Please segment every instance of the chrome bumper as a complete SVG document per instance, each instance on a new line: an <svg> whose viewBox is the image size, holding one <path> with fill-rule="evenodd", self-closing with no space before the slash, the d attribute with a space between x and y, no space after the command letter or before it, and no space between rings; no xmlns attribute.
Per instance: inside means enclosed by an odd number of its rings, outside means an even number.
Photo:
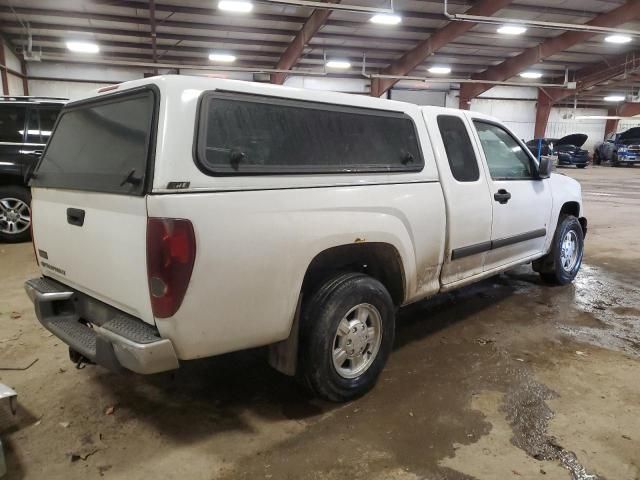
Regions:
<svg viewBox="0 0 640 480"><path fill-rule="evenodd" d="M93 362L115 371L125 368L140 374L151 374L178 368L179 364L176 353L170 340L161 338L155 328L134 317L115 309L48 278L38 278L25 282L25 289L27 294L34 304L37 317L41 324L74 350ZM91 303L90 311L100 311L100 320L82 317L77 306L83 303Z"/></svg>

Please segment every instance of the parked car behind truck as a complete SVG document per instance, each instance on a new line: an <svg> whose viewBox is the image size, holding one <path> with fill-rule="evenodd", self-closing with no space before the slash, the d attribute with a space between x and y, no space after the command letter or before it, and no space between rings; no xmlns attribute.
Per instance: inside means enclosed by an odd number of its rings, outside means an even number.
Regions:
<svg viewBox="0 0 640 480"><path fill-rule="evenodd" d="M581 148L587 140L588 136L584 134L571 134L559 139L548 138L536 139L531 140L525 144L537 159L541 156L551 156L555 157L558 165L567 166L575 166L578 168L585 168L589 163L589 152Z"/></svg>
<svg viewBox="0 0 640 480"><path fill-rule="evenodd" d="M531 262L545 281L562 285L572 281L580 267L587 224L577 181L552 173L548 159L537 162L520 141L497 120L477 113L326 92L320 98L317 92L235 81L177 76L164 76L134 81L66 106L32 181L35 247L42 276L25 283L41 323L70 346L74 361L93 361L110 368L150 373L178 368L180 362L269 344L270 363L282 372L295 376L317 396L340 402L365 393L375 384L393 345L396 311L401 306L478 281L519 264Z"/></svg>
<svg viewBox="0 0 640 480"><path fill-rule="evenodd" d="M57 98L39 97L5 96L0 98L0 242L21 242L29 239L30 217L30 193L25 180L25 174L34 167L40 156L50 135L57 117L66 100Z"/></svg>

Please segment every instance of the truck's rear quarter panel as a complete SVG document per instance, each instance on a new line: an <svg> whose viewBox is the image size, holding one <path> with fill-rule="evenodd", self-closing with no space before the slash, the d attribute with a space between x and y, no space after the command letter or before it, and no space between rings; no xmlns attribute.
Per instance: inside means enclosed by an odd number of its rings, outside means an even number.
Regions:
<svg viewBox="0 0 640 480"><path fill-rule="evenodd" d="M335 246L360 242L384 242L396 247L405 267L406 289L414 294L419 288L429 292L437 288L437 278L444 232L443 197L438 183L416 183L411 184L229 192L216 192L150 196L148 202L149 216L186 218L192 221L196 235L197 256L189 287L180 310L170 319L156 319L161 335L172 339L180 358L194 358L276 342L288 337L307 266L318 253Z"/></svg>

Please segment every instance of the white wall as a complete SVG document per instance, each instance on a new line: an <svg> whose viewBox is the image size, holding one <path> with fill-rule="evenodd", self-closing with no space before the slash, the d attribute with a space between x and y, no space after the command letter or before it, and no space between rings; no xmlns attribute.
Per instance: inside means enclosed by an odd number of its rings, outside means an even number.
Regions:
<svg viewBox="0 0 640 480"><path fill-rule="evenodd" d="M559 138L574 133L580 133L587 134L588 138L583 147L588 150L593 150L596 144L602 142L605 132L606 120L596 119L584 119L576 120L574 116L607 116L607 109L563 108L552 108L545 133L545 136L551 138Z"/></svg>
<svg viewBox="0 0 640 480"><path fill-rule="evenodd" d="M636 117L633 117L619 121L618 125L617 132L623 132L629 129L630 128L636 127L640 127L640 116Z"/></svg>
<svg viewBox="0 0 640 480"><path fill-rule="evenodd" d="M535 124L537 93L537 89L533 87L496 86L485 92L478 98L472 99L471 103L470 110L486 114L497 118L513 131L518 137L527 141L532 138L534 134ZM524 100L511 100L516 98Z"/></svg>
<svg viewBox="0 0 640 480"><path fill-rule="evenodd" d="M390 99L412 103L419 105L428 105L445 107L447 92L443 91L419 90L405 90L393 89L390 93Z"/></svg>
<svg viewBox="0 0 640 480"><path fill-rule="evenodd" d="M27 62L28 77L35 77L29 79L29 95L60 97L74 99L84 96L110 83L117 83L143 77L144 70L131 68L107 66L99 66L79 64L61 64L53 62ZM82 82L63 81L68 78L82 80ZM38 77L47 79L38 79Z"/></svg>
<svg viewBox="0 0 640 480"><path fill-rule="evenodd" d="M30 62L26 64L29 77L30 95L51 96L67 98L72 100L83 97L107 85L143 78L145 73L151 70L147 68L123 67L104 65L75 64L48 62ZM187 75L194 75L236 79L249 81L253 80L253 74L245 72L218 72L198 70L182 69L180 74ZM159 69L159 74L170 73L172 71ZM81 81L69 81L69 79L83 80Z"/></svg>
<svg viewBox="0 0 640 480"><path fill-rule="evenodd" d="M23 83L22 78L7 71L8 89L8 93L11 95L24 95ZM4 50L6 66L10 69L17 72L21 72L21 64L20 60L6 44L3 45ZM4 85L0 78L0 91L4 92Z"/></svg>
<svg viewBox="0 0 640 480"><path fill-rule="evenodd" d="M332 77L290 76L285 81L284 85L292 87L309 89L313 90L334 91L350 93L358 93L360 94L369 92L369 81L364 79L356 79L352 78L344 79L339 79Z"/></svg>
<svg viewBox="0 0 640 480"><path fill-rule="evenodd" d="M47 80L34 78L29 80L30 95L55 96L76 99L108 84L141 78L148 69L140 68L77 64L58 64L54 62L28 62L27 67L29 77L46 77ZM505 123L518 137L529 141L534 135L537 95L536 87L495 86L471 102L471 110L493 116ZM601 141L604 135L605 120L575 120L572 115L607 115L605 110L552 108L545 136L555 138L572 133L586 133L589 137L585 147L591 149L595 143ZM451 89L449 84L430 84L402 81L389 93L392 99L423 105L458 107L458 92ZM284 84L293 87L364 94L368 92L370 82L365 79L340 79L332 77L290 76ZM216 72L183 69L181 73L186 74L239 79L250 81L254 78L253 73L241 72ZM22 82L20 78L10 75L9 81L11 94L22 94ZM10 50L6 49L5 55L10 68L20 70L20 62ZM619 132L640 124L632 121L620 121ZM82 82L64 81L69 78L85 80Z"/></svg>

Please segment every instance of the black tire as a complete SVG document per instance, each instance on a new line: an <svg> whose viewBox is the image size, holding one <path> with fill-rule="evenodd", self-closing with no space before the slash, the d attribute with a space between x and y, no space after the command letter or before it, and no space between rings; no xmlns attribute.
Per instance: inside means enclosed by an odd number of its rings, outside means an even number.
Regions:
<svg viewBox="0 0 640 480"><path fill-rule="evenodd" d="M22 201L30 208L31 200L30 189L16 185L2 185L0 188L0 202L6 199L16 199ZM11 233L3 231L5 228L5 224L2 217L2 213L0 213L0 243L15 243L24 242L30 240L30 229L28 228L18 233Z"/></svg>
<svg viewBox="0 0 640 480"><path fill-rule="evenodd" d="M586 168L586 165L577 165L576 164L577 168L582 169Z"/></svg>
<svg viewBox="0 0 640 480"><path fill-rule="evenodd" d="M557 285L565 285L571 283L576 276L580 268L584 251L584 237L582 228L577 218L571 215L564 215L560 217L558 224L552 243L550 252L544 257L536 261L535 268L540 274L544 282ZM573 265L569 264L570 269L566 269L561 259L562 249L562 244L569 232L573 232L575 236L577 253Z"/></svg>
<svg viewBox="0 0 640 480"><path fill-rule="evenodd" d="M619 166L618 158L617 153L614 153L612 156L611 162L611 166L615 167Z"/></svg>
<svg viewBox="0 0 640 480"><path fill-rule="evenodd" d="M602 163L600 153L596 150L595 149L593 157L593 161L594 165L599 165Z"/></svg>
<svg viewBox="0 0 640 480"><path fill-rule="evenodd" d="M320 286L303 305L300 328L300 338L297 374L298 380L314 395L333 402L344 402L362 396L373 388L387 360L393 345L395 329L395 308L390 295L382 283L367 275L360 273L343 273L332 278ZM354 378L346 378L339 373L334 365L333 355L339 325L348 312L357 306L363 304L373 306L379 312L381 339L380 344L367 369ZM372 348L368 343L364 350Z"/></svg>

